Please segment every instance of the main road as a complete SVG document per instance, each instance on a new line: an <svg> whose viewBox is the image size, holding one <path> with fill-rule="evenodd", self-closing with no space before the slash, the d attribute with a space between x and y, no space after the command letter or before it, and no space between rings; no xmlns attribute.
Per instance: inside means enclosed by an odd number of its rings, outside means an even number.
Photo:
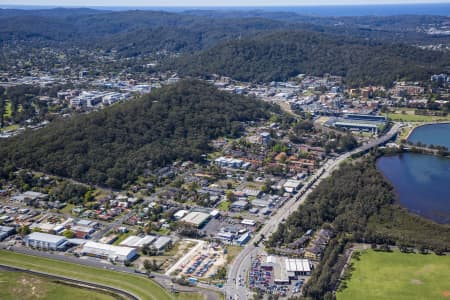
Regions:
<svg viewBox="0 0 450 300"><path fill-rule="evenodd" d="M284 220L301 205L317 184L322 180L328 177L335 169L341 163L353 155L366 152L371 149L380 145L384 144L393 138L399 131L402 125L395 123L389 131L384 135L347 153L341 155L334 160L328 161L320 168L315 173L298 193L289 199L284 206L279 209L244 248L231 264L228 270L228 278L225 287L225 291L227 299L233 299L238 300L248 299L251 293L245 286L245 280L247 272L251 265L251 260L263 250L259 247L254 245L253 241L258 241L263 237L267 237L276 231L277 225Z"/></svg>

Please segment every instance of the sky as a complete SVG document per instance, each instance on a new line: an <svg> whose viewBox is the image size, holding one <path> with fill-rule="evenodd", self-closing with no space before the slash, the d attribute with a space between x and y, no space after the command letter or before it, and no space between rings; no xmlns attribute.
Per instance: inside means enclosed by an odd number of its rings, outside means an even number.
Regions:
<svg viewBox="0 0 450 300"><path fill-rule="evenodd" d="M450 0L162 0L76 0L0 0L0 5L23 5L62 6L74 6L78 7L95 6L123 6L130 7L134 6L143 7L158 7L179 6L183 7L194 6L206 6L210 7L215 6L306 6L329 5L353 5L357 4L361 5L368 4L394 4L417 3L450 3Z"/></svg>

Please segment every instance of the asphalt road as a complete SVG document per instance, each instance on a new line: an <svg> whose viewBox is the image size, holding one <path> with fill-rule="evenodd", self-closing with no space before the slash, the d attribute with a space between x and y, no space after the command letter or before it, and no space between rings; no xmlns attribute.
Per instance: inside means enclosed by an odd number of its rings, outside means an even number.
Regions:
<svg viewBox="0 0 450 300"><path fill-rule="evenodd" d="M250 298L252 292L246 288L245 283L246 275L251 265L251 260L263 251L261 247L255 247L253 241L259 241L262 235L266 238L276 231L278 224L284 220L304 202L307 197L311 192L323 179L328 177L334 170L341 163L352 155L367 151L373 148L383 144L390 140L398 133L401 125L395 123L388 133L377 139L359 147L336 158L335 160L329 161L316 171L315 175L311 178L299 192L286 202L284 206L280 208L244 248L231 264L228 270L228 279L225 288L226 299L242 300ZM243 284L240 283L240 278L243 278Z"/></svg>

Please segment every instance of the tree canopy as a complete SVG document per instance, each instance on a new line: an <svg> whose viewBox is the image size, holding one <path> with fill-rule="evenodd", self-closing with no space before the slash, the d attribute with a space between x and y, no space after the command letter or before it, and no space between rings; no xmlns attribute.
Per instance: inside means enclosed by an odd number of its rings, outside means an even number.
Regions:
<svg viewBox="0 0 450 300"><path fill-rule="evenodd" d="M450 64L450 57L444 52L422 50L412 46L364 40L313 32L296 30L275 32L257 35L256 37L230 41L199 53L183 56L174 60L168 67L179 71L183 74L202 76L206 74L219 74L243 81L258 82L283 81L302 73L321 76L327 73L343 76L351 86L371 85L382 85L389 86L396 80L419 80L428 79L431 74L440 72Z"/></svg>
<svg viewBox="0 0 450 300"><path fill-rule="evenodd" d="M198 161L209 149L209 141L220 136L240 136L243 122L268 118L275 107L255 99L219 91L208 83L192 80L186 80L172 86L167 86L141 98L85 115L78 115L66 120L58 120L47 127L38 131L29 131L17 137L0 142L0 155L4 166L14 166L33 169L65 177L69 177L88 183L120 188L123 184L131 182L145 170L163 166L177 159Z"/></svg>

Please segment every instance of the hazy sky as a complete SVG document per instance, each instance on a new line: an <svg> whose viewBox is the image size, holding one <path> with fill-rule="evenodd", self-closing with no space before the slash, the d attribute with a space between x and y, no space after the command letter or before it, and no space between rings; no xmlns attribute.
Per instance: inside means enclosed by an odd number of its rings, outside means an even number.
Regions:
<svg viewBox="0 0 450 300"><path fill-rule="evenodd" d="M434 3L439 2L444 3L450 3L450 0L186 0L102 0L0 0L0 4L17 5L36 5L59 6L75 6L79 7L86 6L145 6L227 6L278 6L323 5L373 4L408 3Z"/></svg>

